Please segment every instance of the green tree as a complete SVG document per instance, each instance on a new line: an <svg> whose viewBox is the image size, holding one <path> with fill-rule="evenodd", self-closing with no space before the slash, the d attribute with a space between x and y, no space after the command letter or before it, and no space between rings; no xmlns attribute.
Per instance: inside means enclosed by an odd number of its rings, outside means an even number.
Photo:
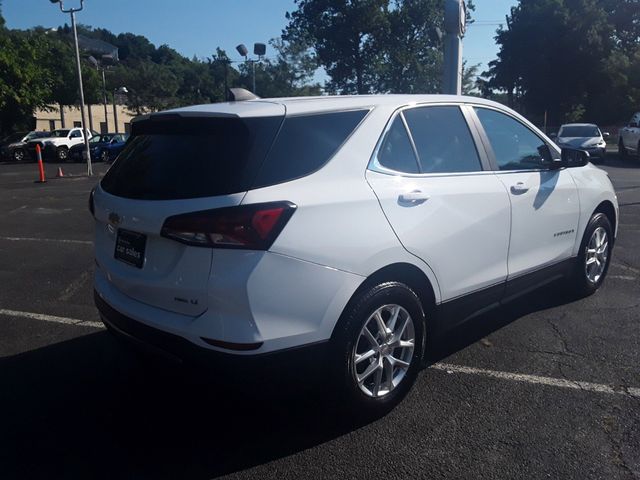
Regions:
<svg viewBox="0 0 640 480"><path fill-rule="evenodd" d="M541 121L546 110L551 125L571 120L585 120L606 123L615 122L626 116L631 105L639 97L631 98L635 75L631 66L638 48L639 2L635 0L548 0L521 1L510 11L507 27L497 30L496 41L500 48L497 60L491 62L489 70L483 74L483 89L485 94L492 92L504 92L510 104L518 107L535 120ZM619 21L620 12L627 12L634 21Z"/></svg>
<svg viewBox="0 0 640 480"><path fill-rule="evenodd" d="M388 22L388 0L296 0L297 10L287 14L288 24L283 34L283 39L288 43L313 49L318 64L322 66L330 77L327 88L330 92L367 94L378 89L377 81L380 56L379 47L375 39L381 36L380 30L386 29Z"/></svg>
<svg viewBox="0 0 640 480"><path fill-rule="evenodd" d="M283 33L284 42L308 48L319 66L323 67L330 79L326 86L328 91L338 93L369 93L382 92L405 93L435 93L441 90L442 70L442 43L436 34L436 29L443 30L444 16L443 0L296 0L297 11L286 15L289 22ZM474 8L473 2L468 1L468 21Z"/></svg>
<svg viewBox="0 0 640 480"><path fill-rule="evenodd" d="M436 28L443 29L443 11L442 2L438 0L405 0L396 2L395 8L386 8L386 28L378 30L376 40L380 61L376 66L378 77L376 91L398 93L436 93L440 91L441 85L443 55L442 54L442 43L435 33Z"/></svg>
<svg viewBox="0 0 640 480"><path fill-rule="evenodd" d="M0 131L6 133L11 131L33 128L33 110L45 106L51 93L51 82L48 77L48 71L42 67L43 62L47 53L46 44L37 36L26 33L16 33L6 30L3 18L0 23Z"/></svg>
<svg viewBox="0 0 640 480"><path fill-rule="evenodd" d="M479 72L480 64L468 66L466 60L464 60L462 68L462 82L461 89L463 95L471 95L478 94L480 85L478 84L477 80Z"/></svg>

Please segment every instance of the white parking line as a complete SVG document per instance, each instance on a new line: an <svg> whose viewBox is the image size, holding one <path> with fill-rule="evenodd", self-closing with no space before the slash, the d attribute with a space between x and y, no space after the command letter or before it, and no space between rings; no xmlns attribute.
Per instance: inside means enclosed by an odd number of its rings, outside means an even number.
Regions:
<svg viewBox="0 0 640 480"><path fill-rule="evenodd" d="M618 268L625 270L630 271L637 274L640 274L640 270L630 266L623 264L615 262L611 262L611 265ZM621 248L618 245L617 248Z"/></svg>
<svg viewBox="0 0 640 480"><path fill-rule="evenodd" d="M444 363L438 363L430 366L430 368L453 374L457 373L484 376L505 380L579 390L590 392L618 395L623 395L640 398L640 388L633 387L617 388L608 385L549 377L498 371ZM37 313L0 309L0 315L25 318L68 325L104 329L104 325L100 322L86 321L65 317L61 317Z"/></svg>
<svg viewBox="0 0 640 480"><path fill-rule="evenodd" d="M19 242L22 241L30 241L53 242L73 244L91 245L94 243L91 241L64 239L37 238L31 237L10 237L0 236L0 240L13 241Z"/></svg>
<svg viewBox="0 0 640 480"><path fill-rule="evenodd" d="M608 278L626 280L630 280L628 281L636 280L636 277L623 275L609 275Z"/></svg>
<svg viewBox="0 0 640 480"><path fill-rule="evenodd" d="M431 368L449 373L459 373L486 376L506 380L573 389L591 392L621 395L625 395L640 398L640 388L629 387L618 389L608 385L549 377L498 371L441 363L431 365Z"/></svg>
<svg viewBox="0 0 640 480"><path fill-rule="evenodd" d="M73 280L61 294L58 299L61 301L68 301L84 284L89 279L91 275L91 271L83 271L77 278Z"/></svg>
<svg viewBox="0 0 640 480"><path fill-rule="evenodd" d="M87 321L65 317L54 316L50 315L29 312L9 310L7 309L0 309L0 315L3 315L13 317L19 317L42 321L78 326L102 329L105 327L101 322Z"/></svg>

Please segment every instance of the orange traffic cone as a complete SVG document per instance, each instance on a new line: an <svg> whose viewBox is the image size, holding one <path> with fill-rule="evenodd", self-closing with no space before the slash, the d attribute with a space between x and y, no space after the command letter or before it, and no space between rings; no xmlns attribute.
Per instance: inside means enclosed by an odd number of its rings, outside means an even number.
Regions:
<svg viewBox="0 0 640 480"><path fill-rule="evenodd" d="M58 167L58 172L57 170L56 178L60 178L65 176L64 175L63 171L61 167Z"/></svg>

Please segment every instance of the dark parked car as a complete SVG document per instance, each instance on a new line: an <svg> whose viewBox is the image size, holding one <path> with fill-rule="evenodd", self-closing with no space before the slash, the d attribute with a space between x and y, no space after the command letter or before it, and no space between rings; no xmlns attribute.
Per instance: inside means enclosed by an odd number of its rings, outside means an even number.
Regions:
<svg viewBox="0 0 640 480"><path fill-rule="evenodd" d="M26 147L27 142L34 139L48 137L51 132L37 131L32 131L30 132L18 132L10 135L0 140L0 157L4 160L11 160L19 162L29 159L28 158Z"/></svg>
<svg viewBox="0 0 640 480"><path fill-rule="evenodd" d="M127 134L111 133L106 133L104 134L96 135L89 140L90 151L92 161L108 161L109 158L108 153L104 148L105 146L126 141ZM84 161L83 154L85 147L84 143L72 146L69 151L69 158L71 161L78 162Z"/></svg>
<svg viewBox="0 0 640 480"><path fill-rule="evenodd" d="M121 140L117 142L113 142L106 145L102 147L102 155L103 161L113 161L124 147L129 137L129 133L125 134L120 134Z"/></svg>

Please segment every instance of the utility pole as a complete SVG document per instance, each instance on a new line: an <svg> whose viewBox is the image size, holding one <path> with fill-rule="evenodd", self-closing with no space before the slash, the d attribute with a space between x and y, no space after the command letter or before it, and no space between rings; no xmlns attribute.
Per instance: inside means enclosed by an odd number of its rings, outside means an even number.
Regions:
<svg viewBox="0 0 640 480"><path fill-rule="evenodd" d="M77 33L75 17L75 13L83 9L84 0L80 0L80 7L76 8L64 9L63 0L50 0L51 3L59 3L60 10L64 13L68 13L70 14L74 39L76 62L79 83L81 119L85 148L85 152L87 164L87 176L93 176L90 152L88 131L85 112L85 106L79 50Z"/></svg>
<svg viewBox="0 0 640 480"><path fill-rule="evenodd" d="M462 38L466 29L466 6L463 0L445 0L445 11L444 24L445 28L444 45L443 93L448 94L461 95L462 91Z"/></svg>
<svg viewBox="0 0 640 480"><path fill-rule="evenodd" d="M108 133L109 128L108 127L108 118L107 99L106 86L105 71L103 66L101 74L102 72L103 94L103 101L104 111L105 123L107 132L104 133Z"/></svg>

